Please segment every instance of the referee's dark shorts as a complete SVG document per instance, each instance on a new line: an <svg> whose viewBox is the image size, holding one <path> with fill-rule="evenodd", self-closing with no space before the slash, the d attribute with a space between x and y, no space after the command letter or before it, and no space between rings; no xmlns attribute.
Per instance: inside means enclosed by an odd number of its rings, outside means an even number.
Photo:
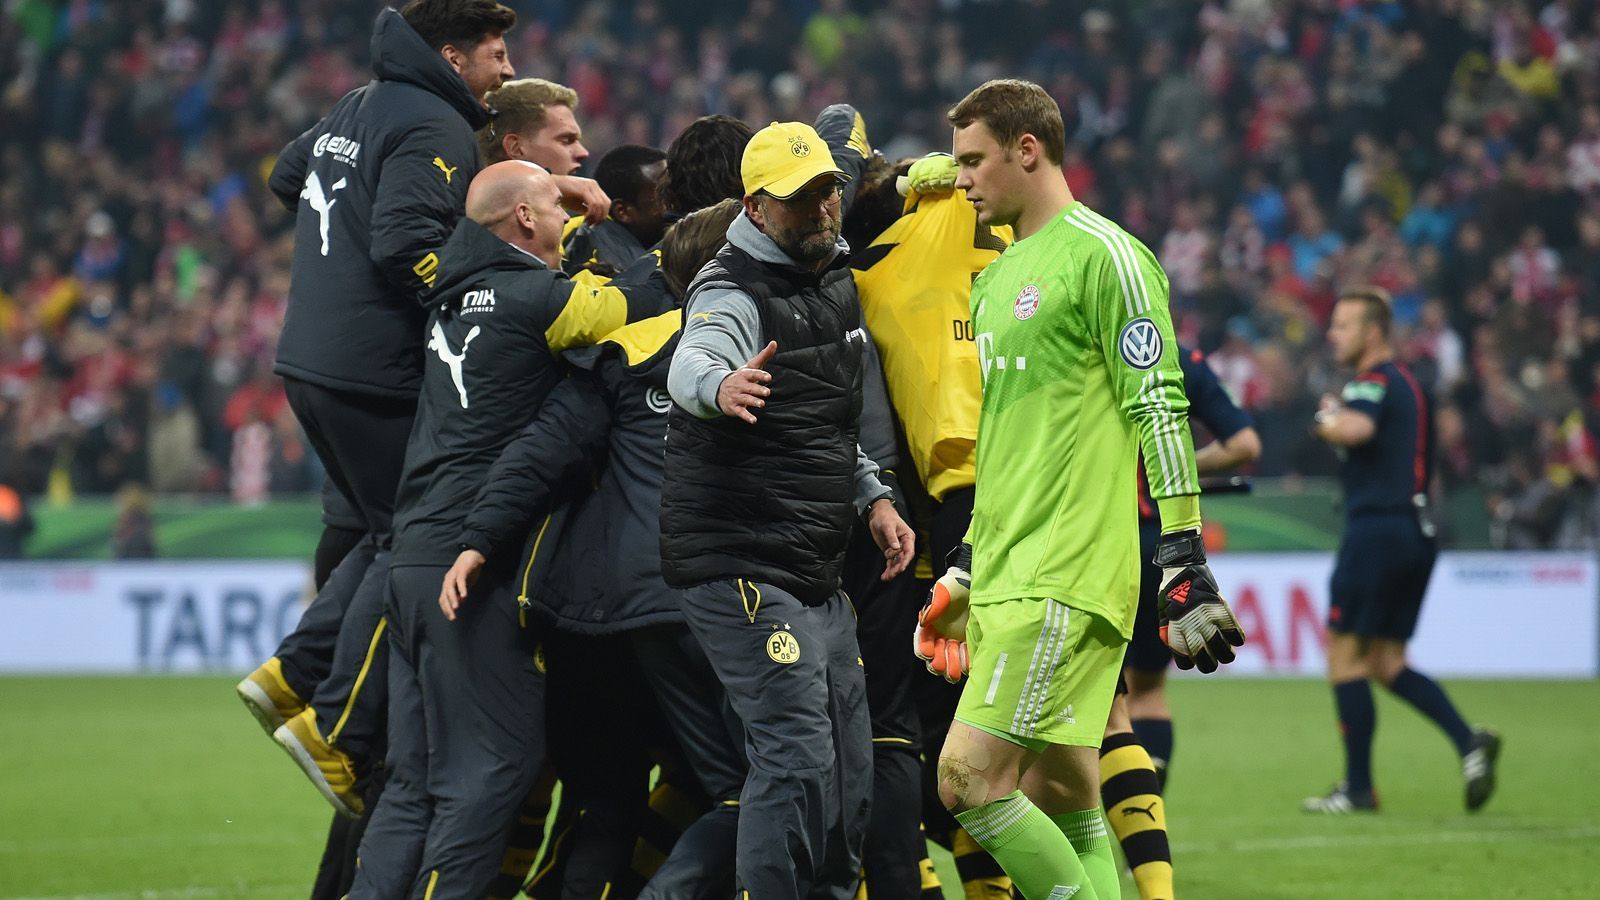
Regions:
<svg viewBox="0 0 1600 900"><path fill-rule="evenodd" d="M1329 630L1345 634L1406 643L1414 632L1438 550L1434 540L1424 536L1412 509L1383 512L1354 512L1348 515L1330 584Z"/></svg>

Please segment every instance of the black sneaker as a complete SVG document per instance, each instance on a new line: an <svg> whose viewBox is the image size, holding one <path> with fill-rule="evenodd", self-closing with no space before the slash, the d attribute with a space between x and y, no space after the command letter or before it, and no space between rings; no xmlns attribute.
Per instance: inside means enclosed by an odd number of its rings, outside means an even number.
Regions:
<svg viewBox="0 0 1600 900"><path fill-rule="evenodd" d="M1326 795L1307 798L1302 804L1302 811L1310 813L1333 814L1346 814L1358 812L1376 812L1378 808L1378 800L1375 791L1371 789L1357 792L1350 791L1345 782L1340 782Z"/></svg>
<svg viewBox="0 0 1600 900"><path fill-rule="evenodd" d="M1462 772L1465 783L1465 798L1466 808L1470 813L1479 810L1492 795L1496 784L1496 768L1502 742L1497 732L1486 728L1479 728L1473 733L1468 752L1462 757Z"/></svg>

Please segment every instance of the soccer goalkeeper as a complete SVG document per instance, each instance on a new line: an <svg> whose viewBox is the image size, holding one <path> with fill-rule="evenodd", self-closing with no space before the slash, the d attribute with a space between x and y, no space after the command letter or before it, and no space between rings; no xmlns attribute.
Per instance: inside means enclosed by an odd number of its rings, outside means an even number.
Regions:
<svg viewBox="0 0 1600 900"><path fill-rule="evenodd" d="M1024 81L987 82L950 110L959 180L984 224L1014 226L1017 241L979 275L972 289L973 322L982 375L974 515L966 546L923 610L917 652L944 670L970 667L970 675L939 761L939 794L961 824L1003 867L1028 900L1105 900L1120 897L1118 876L1100 810L1097 754L1135 614L1139 578L1136 469L1142 448L1164 527L1154 562L1162 568L1162 631L1180 666L1215 671L1245 639L1209 572L1199 532L1198 486L1178 354L1167 307L1167 280L1150 252L1132 236L1075 200L1061 172L1065 140L1060 108L1042 88Z"/></svg>

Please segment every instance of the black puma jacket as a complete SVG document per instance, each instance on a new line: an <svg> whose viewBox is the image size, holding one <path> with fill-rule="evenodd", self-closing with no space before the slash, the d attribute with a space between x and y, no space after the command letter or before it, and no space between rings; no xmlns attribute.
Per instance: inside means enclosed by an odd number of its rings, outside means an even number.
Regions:
<svg viewBox="0 0 1600 900"><path fill-rule="evenodd" d="M370 44L375 80L343 96L326 118L289 143L280 154L269 177L270 190L296 215L295 242L287 311L277 351L276 373L334 389L373 395L409 398L416 396L422 375L424 296L441 279L439 252L463 211L468 184L480 168L474 134L492 116L453 69L391 8L379 14Z"/></svg>

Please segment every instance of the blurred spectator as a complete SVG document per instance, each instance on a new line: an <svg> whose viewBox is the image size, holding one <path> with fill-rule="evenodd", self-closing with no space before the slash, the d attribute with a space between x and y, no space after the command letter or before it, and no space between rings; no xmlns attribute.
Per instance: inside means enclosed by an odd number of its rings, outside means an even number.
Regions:
<svg viewBox="0 0 1600 900"><path fill-rule="evenodd" d="M1430 181L1423 186L1415 203L1406 214L1400 228L1400 235L1411 248L1430 246L1440 249L1447 247L1455 229L1455 216L1445 205L1445 189L1439 181Z"/></svg>
<svg viewBox="0 0 1600 900"><path fill-rule="evenodd" d="M172 384L162 384L157 389L148 440L148 468L152 489L159 493L187 492L197 490L202 486L206 464L200 445L200 423L194 409Z"/></svg>
<svg viewBox="0 0 1600 900"><path fill-rule="evenodd" d="M1159 260L1169 277L1173 302L1178 304L1193 298L1200 289L1203 272L1213 252L1213 241L1209 233L1201 224L1192 204L1181 200L1174 211L1172 225L1161 244Z"/></svg>
<svg viewBox="0 0 1600 900"><path fill-rule="evenodd" d="M154 525L149 506L149 497L142 485L131 481L122 487L116 494L117 516L112 535L112 556L117 559L148 559L157 556L154 538Z"/></svg>
<svg viewBox="0 0 1600 900"><path fill-rule="evenodd" d="M1520 301L1549 300L1556 286L1557 276L1560 270L1560 258L1545 242L1543 231L1537 225L1529 225L1523 232L1517 247L1509 257L1509 262L1513 297Z"/></svg>
<svg viewBox="0 0 1600 900"><path fill-rule="evenodd" d="M1289 240L1295 273L1303 282L1312 282L1335 269L1336 256L1343 251L1346 242L1338 233L1327 227L1323 214L1314 204L1300 211L1298 227Z"/></svg>

